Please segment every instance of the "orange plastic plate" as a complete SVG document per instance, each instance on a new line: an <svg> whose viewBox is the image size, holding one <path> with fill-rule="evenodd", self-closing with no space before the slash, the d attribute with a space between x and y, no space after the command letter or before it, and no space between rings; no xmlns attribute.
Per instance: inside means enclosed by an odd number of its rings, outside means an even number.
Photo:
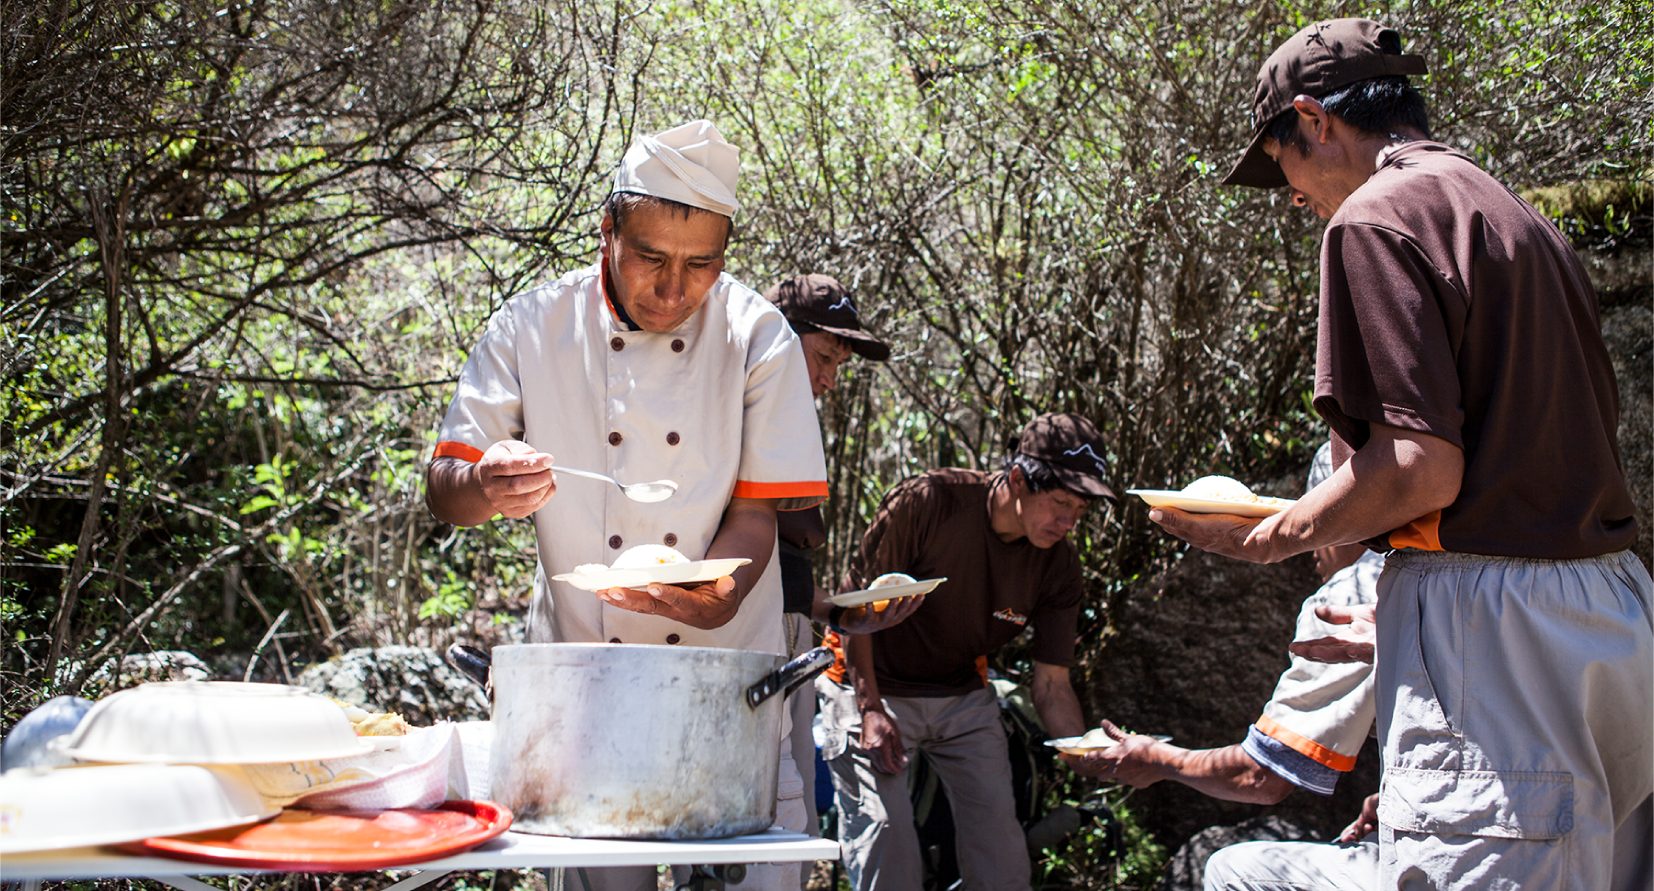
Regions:
<svg viewBox="0 0 1654 891"><path fill-rule="evenodd" d="M363 871L416 863L462 852L502 834L511 825L511 811L491 801L449 801L435 809L402 809L339 811L285 810L271 820L250 826L176 836L151 838L121 846L133 853L252 868L303 872L324 871Z"/></svg>

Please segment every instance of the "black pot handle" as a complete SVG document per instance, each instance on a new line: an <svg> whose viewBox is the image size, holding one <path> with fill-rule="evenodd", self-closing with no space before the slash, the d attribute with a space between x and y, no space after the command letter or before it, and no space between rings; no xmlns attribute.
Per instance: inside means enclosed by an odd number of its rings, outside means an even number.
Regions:
<svg viewBox="0 0 1654 891"><path fill-rule="evenodd" d="M446 661L482 688L487 693L490 689L491 655L475 647L454 643L446 649Z"/></svg>
<svg viewBox="0 0 1654 891"><path fill-rule="evenodd" d="M826 647L817 647L796 657L745 690L745 699L749 707L755 709L765 701L778 693L785 695L830 667L834 660L834 652Z"/></svg>

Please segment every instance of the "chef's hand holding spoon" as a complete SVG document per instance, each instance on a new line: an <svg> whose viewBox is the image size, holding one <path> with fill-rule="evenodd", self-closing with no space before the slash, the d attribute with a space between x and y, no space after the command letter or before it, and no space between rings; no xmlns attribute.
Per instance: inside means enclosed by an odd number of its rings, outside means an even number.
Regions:
<svg viewBox="0 0 1654 891"><path fill-rule="evenodd" d="M538 451L525 442L518 440L502 440L489 447L475 466L475 472L485 498L500 515L510 518L526 517L545 505L556 493L556 483L551 468L553 456Z"/></svg>

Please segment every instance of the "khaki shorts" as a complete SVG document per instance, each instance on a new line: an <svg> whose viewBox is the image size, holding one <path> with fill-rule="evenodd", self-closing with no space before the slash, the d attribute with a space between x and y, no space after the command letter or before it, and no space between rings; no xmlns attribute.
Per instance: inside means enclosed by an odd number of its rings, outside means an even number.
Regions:
<svg viewBox="0 0 1654 891"><path fill-rule="evenodd" d="M1380 804L1381 888L1445 888L1648 889L1651 869L1648 821L1654 789L1654 627L1648 610L1654 586L1639 560L1627 552L1568 562L1403 551L1391 554L1378 588L1378 720L1384 763Z"/></svg>

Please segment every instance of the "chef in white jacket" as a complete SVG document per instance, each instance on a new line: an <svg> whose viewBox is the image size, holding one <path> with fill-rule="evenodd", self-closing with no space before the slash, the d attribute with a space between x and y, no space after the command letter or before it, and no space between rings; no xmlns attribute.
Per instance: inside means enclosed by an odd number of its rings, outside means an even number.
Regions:
<svg viewBox="0 0 1654 891"><path fill-rule="evenodd" d="M675 644L784 653L781 588L776 553L776 511L814 507L827 495L826 473L804 357L795 334L771 302L721 271L736 211L737 152L709 121L694 121L636 141L624 156L603 209L599 262L510 299L494 317L464 366L427 473L428 503L438 520L476 526L497 516L534 518L539 556L528 634L531 641ZM625 548L664 543L693 560L743 556L753 561L731 575L693 588L663 585L589 593L549 579L582 564L611 563ZM555 463L602 472L623 482L675 479L678 491L663 503L632 502L614 485L554 475ZM778 785L778 825L803 830L802 785L788 749L777 739L783 757ZM751 869L742 887L798 889L799 864L776 864ZM654 870L594 871L597 887L653 889Z"/></svg>

